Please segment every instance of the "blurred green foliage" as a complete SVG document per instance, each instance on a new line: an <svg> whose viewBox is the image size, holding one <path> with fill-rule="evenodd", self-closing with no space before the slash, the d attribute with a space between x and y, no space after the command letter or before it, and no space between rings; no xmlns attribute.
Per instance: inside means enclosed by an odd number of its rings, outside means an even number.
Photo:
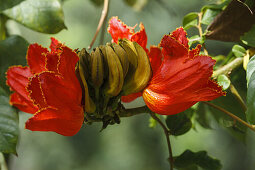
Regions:
<svg viewBox="0 0 255 170"><path fill-rule="evenodd" d="M104 169L117 170L159 170L168 169L169 165L167 161L168 153L163 132L157 124L154 129L148 128L149 115L141 115L123 119L120 125L110 126L100 133L101 124L85 125L77 135L68 138L51 132L32 132L24 129L24 123L31 115L20 113L20 140L17 151L20 157L11 156L9 160L10 170L68 170L72 169L77 170L87 169L100 170ZM187 151L189 155L193 155L194 162L196 155L202 155L204 159L215 161L199 150L206 150L209 156L220 160L224 170L252 170L255 158L255 149L254 145L255 139L254 133L248 130L246 135L242 132L246 129L218 111L202 104L198 104L195 115L190 115L187 119L189 132L184 135L171 138L172 147L174 156L187 153L186 148L194 152ZM94 35L101 13L101 6L94 3L102 4L102 1L69 0L62 2L64 8L50 8L58 14L46 10L46 13L37 12L43 5L31 5L37 2L29 0L14 8L25 9L35 14L35 18L28 18L8 9L5 14L16 21L7 21L8 34L23 36L30 43L36 42L48 48L51 36L55 37L73 49L87 47ZM202 6L207 5L204 9L206 15L202 19L202 24L207 25L211 22L212 17L221 11L222 6L211 6L207 4L217 1L195 0L191 1L185 0L160 0L140 1L140 7L134 7L137 1L124 1L110 0L108 19L112 16L117 16L128 25L132 26L140 22L144 23L148 38L148 45L157 45L164 34L167 34L182 25L183 17L189 13L200 11ZM25 56L27 42L18 36L10 36L14 40L9 43L22 43L22 49L19 44L17 55L3 42L4 48L0 48L1 64L4 59L13 64L25 64L25 58L20 60L19 56ZM229 91L227 97L218 99L214 102L238 115L245 120L244 112ZM226 43L211 41L205 41L210 55L215 56L221 54L226 55L231 49L233 43ZM242 97L246 98L246 90L245 71L238 69L235 76L230 77L231 81L241 93ZM184 23L189 28L187 36L197 35L198 31L191 28L197 24L197 16L191 14ZM110 42L111 38L104 27L101 33L104 37L104 43ZM140 99L125 106L134 107L145 104ZM44 2L40 0L44 5L48 3L61 4L56 0L48 0ZM47 16L42 24L38 23L39 18ZM23 25L36 30L47 34L39 33L25 27ZM100 34L94 46L99 46ZM11 55L15 55L15 61L9 60ZM23 7L21 5L30 2L30 6ZM0 67L7 70L8 64ZM3 79L4 70L1 70L1 79ZM205 39L193 40L197 43ZM228 131L222 126L231 127ZM193 124L193 128L189 131L191 127L190 120ZM200 161L199 165L205 168L202 161L202 166ZM58 33L53 36L49 33ZM64 21L62 11L65 15ZM238 55L240 50L236 50Z"/></svg>

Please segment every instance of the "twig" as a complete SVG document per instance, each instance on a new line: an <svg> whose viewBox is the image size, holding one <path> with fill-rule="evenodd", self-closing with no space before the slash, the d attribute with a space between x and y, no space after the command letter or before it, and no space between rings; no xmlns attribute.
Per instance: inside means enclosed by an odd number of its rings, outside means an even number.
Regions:
<svg viewBox="0 0 255 170"><path fill-rule="evenodd" d="M94 43L101 28L104 22L108 12L109 0L104 0L104 6L102 11L101 18L100 18L96 32L88 48L89 49L91 49Z"/></svg>
<svg viewBox="0 0 255 170"><path fill-rule="evenodd" d="M232 94L233 94L240 104L242 108L244 110L244 114L245 113L247 109L246 105L243 100L242 98L236 89L233 84L230 84L230 90Z"/></svg>
<svg viewBox="0 0 255 170"><path fill-rule="evenodd" d="M129 117L139 114L146 113L150 112L150 111L147 106L144 106L135 108L128 109L124 109L126 108L121 109L119 115L121 117Z"/></svg>
<svg viewBox="0 0 255 170"><path fill-rule="evenodd" d="M200 37L202 38L203 34L201 23L202 17L202 13L201 11L198 15L198 23L197 28L199 32ZM204 42L202 45L204 50L204 54L207 55L208 55L208 50L207 52Z"/></svg>
<svg viewBox="0 0 255 170"><path fill-rule="evenodd" d="M249 128L253 131L255 132L255 130L254 125L251 125L241 119L230 112L212 103L206 102L202 102L212 107L214 107L214 108L219 110L233 118L235 120L239 122L245 126Z"/></svg>
<svg viewBox="0 0 255 170"><path fill-rule="evenodd" d="M152 118L158 122L163 129L167 140L168 149L169 153L169 160L170 166L170 170L173 170L174 161L173 160L172 150L169 136L170 135L169 131L162 121L155 115L155 113L150 112Z"/></svg>
<svg viewBox="0 0 255 170"><path fill-rule="evenodd" d="M232 61L226 65L225 65L217 70L215 71L214 72L212 76L212 77L216 77L220 75L221 74L227 74L231 71L239 66L243 63L243 58L239 57L240 58L237 58Z"/></svg>

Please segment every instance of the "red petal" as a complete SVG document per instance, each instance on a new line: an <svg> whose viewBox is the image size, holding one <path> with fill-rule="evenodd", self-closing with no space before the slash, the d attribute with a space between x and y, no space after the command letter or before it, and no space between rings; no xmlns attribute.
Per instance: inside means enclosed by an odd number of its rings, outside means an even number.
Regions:
<svg viewBox="0 0 255 170"><path fill-rule="evenodd" d="M29 94L27 90L26 91L26 86L27 86L29 81L29 77L33 76L33 75L30 70L29 67L15 66L9 68L6 74L7 75L7 79L6 83L12 88L10 89L16 92L25 99L25 100L30 101L30 99L28 96Z"/></svg>
<svg viewBox="0 0 255 170"><path fill-rule="evenodd" d="M150 60L151 66L153 73L157 73L156 72L160 66L162 62L163 57L161 51L161 49L160 48L155 46L151 46L150 49L150 53L149 51L148 56Z"/></svg>
<svg viewBox="0 0 255 170"><path fill-rule="evenodd" d="M134 33L134 28L136 27L129 27L122 22L122 21L117 18L119 17L112 17L109 21L108 31L111 35L113 40L113 42L117 43L118 39L120 38L124 39L125 38L129 40L131 40L131 38Z"/></svg>
<svg viewBox="0 0 255 170"><path fill-rule="evenodd" d="M137 98L143 95L142 94L141 92L137 92L139 93L134 93L126 96L122 96L121 99L122 102L128 103L133 101Z"/></svg>
<svg viewBox="0 0 255 170"><path fill-rule="evenodd" d="M52 71L58 74L59 74L59 70L58 69L60 61L60 58L58 54L56 53L48 53L46 57L46 67L48 71Z"/></svg>
<svg viewBox="0 0 255 170"><path fill-rule="evenodd" d="M162 39L160 43L160 46L163 47L162 52L165 55L163 56L168 56L172 58L174 57L178 57L179 58L184 57L188 58L187 53L188 55L188 49L177 41L177 40L173 38L169 35L165 35ZM184 59L183 62L185 61Z"/></svg>
<svg viewBox="0 0 255 170"><path fill-rule="evenodd" d="M195 58L198 54L199 56L200 51L202 46L199 44L198 44L195 49L190 50L188 55L190 56L187 58L191 59Z"/></svg>
<svg viewBox="0 0 255 170"><path fill-rule="evenodd" d="M37 113L31 118L26 122L26 128L33 131L52 131L60 134L66 136L72 136L76 134L80 129L83 123L84 115L82 108L83 107L73 106L69 106L67 107L63 107L58 110L56 109L49 108L42 110Z"/></svg>
<svg viewBox="0 0 255 170"><path fill-rule="evenodd" d="M76 64L79 60L79 58L75 52L69 48L65 46L63 46L62 49L63 51L60 56L60 60L58 69L59 69L60 74L62 74L64 78L68 81L73 82L72 85L75 85L76 87L80 86L75 73L75 68Z"/></svg>
<svg viewBox="0 0 255 170"><path fill-rule="evenodd" d="M11 90L16 91L10 97L10 103L19 109L24 112L30 113L34 113L39 109L35 106L34 106L30 98L29 99L29 94L26 88L26 85L27 87L29 81L29 77L33 76L33 75L30 70L29 67L15 66L9 68L6 74L7 75L7 79L6 83L10 86Z"/></svg>
<svg viewBox="0 0 255 170"><path fill-rule="evenodd" d="M29 91L29 95L35 105L37 105L39 109L40 109L48 107L48 105L45 99L44 95L42 91L41 83L39 77L39 75L36 75L32 78L31 78L29 83L27 87L28 91Z"/></svg>
<svg viewBox="0 0 255 170"><path fill-rule="evenodd" d="M131 41L135 41L136 42L141 46L142 46L147 53L148 53L148 49L146 48L147 44L147 37L144 26L142 23L138 26L140 27L140 31L135 33L135 34L132 35L131 40Z"/></svg>
<svg viewBox="0 0 255 170"><path fill-rule="evenodd" d="M166 115L171 115L179 113L184 111L196 103L196 101L186 102L183 101L182 103L176 103L173 101L177 98L174 98L168 95L164 94L155 93L149 89L145 89L143 93L143 97L146 104L149 108L152 111L159 114Z"/></svg>
<svg viewBox="0 0 255 170"><path fill-rule="evenodd" d="M51 52L59 52L59 49L62 45L63 47L63 44L57 40L55 38L51 37L51 42L50 46Z"/></svg>
<svg viewBox="0 0 255 170"><path fill-rule="evenodd" d="M47 48L43 48L43 47L37 44L31 44L28 49L27 54L27 61L30 68L31 72L35 74L35 73L39 73L43 71L45 71L45 56L48 52Z"/></svg>
<svg viewBox="0 0 255 170"><path fill-rule="evenodd" d="M183 47L189 48L188 44L188 40L186 36L187 34L185 30L181 27L177 29L170 34L171 38L172 37L176 40L181 44L185 46Z"/></svg>
<svg viewBox="0 0 255 170"><path fill-rule="evenodd" d="M43 95L48 105L54 108L59 108L67 106L77 105L81 105L82 92L81 88L79 84L76 86L76 85L74 81L69 81L60 76L57 75L53 73L47 72L46 72L39 74L38 77L40 81L40 85L42 90ZM39 102L40 99L34 97L35 101ZM75 76L77 83L78 83L78 81L76 77Z"/></svg>
<svg viewBox="0 0 255 170"><path fill-rule="evenodd" d="M24 98L17 93L16 92L10 95L10 104L16 107L20 110L24 112L33 114L37 112L38 110L39 109L35 106L34 106L32 102L30 101L25 100Z"/></svg>
<svg viewBox="0 0 255 170"><path fill-rule="evenodd" d="M209 79L207 83L204 87L205 88L202 88L196 91L196 94L199 101L207 101L214 100L214 99L219 97L221 96L225 96L226 94L227 93L222 91L222 87L217 84L218 83L213 80Z"/></svg>

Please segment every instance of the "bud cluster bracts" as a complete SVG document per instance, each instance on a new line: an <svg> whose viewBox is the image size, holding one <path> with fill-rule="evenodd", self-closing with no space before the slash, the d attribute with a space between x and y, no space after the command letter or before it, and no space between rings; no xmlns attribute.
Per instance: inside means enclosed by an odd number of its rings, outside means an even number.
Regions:
<svg viewBox="0 0 255 170"><path fill-rule="evenodd" d="M108 43L95 48L93 50L90 54L84 48L78 52L79 60L76 69L77 76L80 81L83 92L82 103L85 113L85 121L89 123L97 121L103 121L103 128L109 124L120 123L119 114L119 108L122 107L120 101L121 96L129 95L130 94L140 92L146 87L151 77L152 73L149 59L145 51L138 43L130 41L126 39L119 39L118 43Z"/></svg>

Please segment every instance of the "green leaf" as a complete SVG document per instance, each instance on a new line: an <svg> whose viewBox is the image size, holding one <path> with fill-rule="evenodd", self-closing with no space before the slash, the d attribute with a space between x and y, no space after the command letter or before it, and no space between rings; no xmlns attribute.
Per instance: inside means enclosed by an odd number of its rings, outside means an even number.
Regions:
<svg viewBox="0 0 255 170"><path fill-rule="evenodd" d="M209 25L214 19L221 11L222 10L213 9L207 8L209 9L206 9L203 15L201 22L202 24Z"/></svg>
<svg viewBox="0 0 255 170"><path fill-rule="evenodd" d="M217 78L218 83L221 87L222 85L223 90L227 90L229 87L231 83L229 79L226 75L219 75Z"/></svg>
<svg viewBox="0 0 255 170"><path fill-rule="evenodd" d="M66 27L64 24L64 17L62 8L61 3L57 0L27 0L11 9L6 10L5 9L4 14L14 20L29 28L39 32L53 34L57 33Z"/></svg>
<svg viewBox="0 0 255 170"><path fill-rule="evenodd" d="M239 45L234 45L232 48L232 50L233 54L237 57L242 57L246 55L246 49L243 47Z"/></svg>
<svg viewBox="0 0 255 170"><path fill-rule="evenodd" d="M189 37L189 44L188 42L189 46L191 46L195 43L203 44L205 40L204 36L200 37L199 35L195 35L191 37Z"/></svg>
<svg viewBox="0 0 255 170"><path fill-rule="evenodd" d="M255 124L255 73L254 70L249 79L247 94L247 106L246 117L248 121L252 124Z"/></svg>
<svg viewBox="0 0 255 170"><path fill-rule="evenodd" d="M183 112L178 114L172 115L167 116L166 120L166 124L170 131L171 135L177 136L182 135L189 131L191 129L192 125L192 123L189 117L188 116L190 109L187 110Z"/></svg>
<svg viewBox="0 0 255 170"><path fill-rule="evenodd" d="M208 129L212 129L211 125L212 117L209 113L208 110L208 106L204 104L199 103L195 116L196 116L196 120L203 128Z"/></svg>
<svg viewBox="0 0 255 170"><path fill-rule="evenodd" d="M6 82L5 73L7 70L9 66L16 65L25 65L26 55L28 45L29 45L27 41L21 37L19 36L11 36L6 39L2 41L0 41L0 86L4 88L7 92L8 88L5 83Z"/></svg>
<svg viewBox="0 0 255 170"><path fill-rule="evenodd" d="M251 29L242 36L241 39L243 43L249 46L255 47L255 24L254 24Z"/></svg>
<svg viewBox="0 0 255 170"><path fill-rule="evenodd" d="M9 105L9 98L2 93L1 93L0 94L0 152L7 153L12 153L16 154L16 146L18 139L19 130L18 125L18 117L16 109L15 109ZM0 91L2 92L4 90L0 88L1 90Z"/></svg>
<svg viewBox="0 0 255 170"><path fill-rule="evenodd" d="M183 26L185 30L190 29L188 28L194 27L196 26L198 21L197 22L198 14L198 13L193 12L188 14L185 16L184 15L183 22Z"/></svg>
<svg viewBox="0 0 255 170"><path fill-rule="evenodd" d="M201 12L205 13L204 12L208 9L221 10L222 10L232 1L230 0L224 0L222 3L218 4L212 4L206 5L202 7Z"/></svg>
<svg viewBox="0 0 255 170"><path fill-rule="evenodd" d="M156 127L157 123L157 121L151 117L150 116L149 123L149 127L152 128ZM156 116L157 116L157 115L156 114Z"/></svg>
<svg viewBox="0 0 255 170"><path fill-rule="evenodd" d="M3 10L11 8L17 5L23 1L25 0L0 0L0 5L1 3L0 8L0 12L4 11Z"/></svg>
<svg viewBox="0 0 255 170"><path fill-rule="evenodd" d="M255 69L255 54L249 61L248 65L247 66L246 76L247 84L247 86L249 82L252 74L254 73Z"/></svg>
<svg viewBox="0 0 255 170"><path fill-rule="evenodd" d="M208 156L206 151L193 152L189 150L185 150L180 156L174 157L174 164L175 168L180 169L192 166L192 165L196 165L200 167L205 170L220 170L222 167L220 161L209 156Z"/></svg>

